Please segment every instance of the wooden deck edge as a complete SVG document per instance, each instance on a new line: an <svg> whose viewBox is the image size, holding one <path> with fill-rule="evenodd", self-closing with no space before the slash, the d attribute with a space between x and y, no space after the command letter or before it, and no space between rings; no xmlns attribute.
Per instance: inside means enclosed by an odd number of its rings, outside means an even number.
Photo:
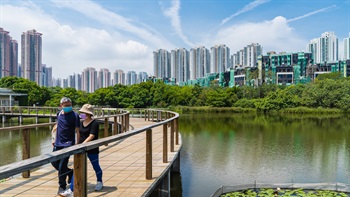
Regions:
<svg viewBox="0 0 350 197"><path fill-rule="evenodd" d="M182 148L182 137L180 133L179 132L180 145L176 154L173 158L171 162L169 164L164 170L157 178L148 188L142 195L141 197L147 197L151 195L154 190L160 183L167 174L169 170L171 170L176 159L178 159L179 156L180 158L180 152Z"/></svg>

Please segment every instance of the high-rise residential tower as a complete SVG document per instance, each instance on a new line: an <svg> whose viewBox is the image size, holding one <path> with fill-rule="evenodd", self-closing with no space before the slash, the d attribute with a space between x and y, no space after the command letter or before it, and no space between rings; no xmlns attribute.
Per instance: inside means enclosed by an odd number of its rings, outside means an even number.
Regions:
<svg viewBox="0 0 350 197"><path fill-rule="evenodd" d="M21 62L23 73L23 77L30 80L36 82L39 86L41 82L41 76L42 68L41 70L42 62L42 34L38 32L34 29L35 30L30 30L26 32L23 32L21 38Z"/></svg>
<svg viewBox="0 0 350 197"><path fill-rule="evenodd" d="M343 44L344 42L344 55L343 59L346 60L350 59L350 34L349 32L349 37L344 39Z"/></svg>
<svg viewBox="0 0 350 197"><path fill-rule="evenodd" d="M100 69L98 77L98 88L105 88L109 86L110 86L111 76L110 71L108 69L104 68L102 69Z"/></svg>
<svg viewBox="0 0 350 197"><path fill-rule="evenodd" d="M203 46L199 47L190 49L190 79L192 80L203 77L208 73L210 73L210 54L208 49L207 49Z"/></svg>
<svg viewBox="0 0 350 197"><path fill-rule="evenodd" d="M52 69L52 68L53 67L48 67L46 68L47 72L47 77L48 87L52 87L53 85Z"/></svg>
<svg viewBox="0 0 350 197"><path fill-rule="evenodd" d="M75 80L75 89L78 90L82 90L82 75L80 74L74 74L76 73L72 74L76 77L74 78Z"/></svg>
<svg viewBox="0 0 350 197"><path fill-rule="evenodd" d="M12 37L10 36L8 31L6 31L2 28L0 28L0 74L0 78L7 76L17 76L18 58L18 44L16 40L12 40Z"/></svg>
<svg viewBox="0 0 350 197"><path fill-rule="evenodd" d="M76 84L75 74L71 75L69 75L67 79L68 81L68 87L73 88L75 88Z"/></svg>
<svg viewBox="0 0 350 197"><path fill-rule="evenodd" d="M135 71L128 71L126 77L127 75L126 79L127 83L126 81L126 85L131 85L136 84L137 79L137 75Z"/></svg>
<svg viewBox="0 0 350 197"><path fill-rule="evenodd" d="M10 66L9 75L12 76L17 76L18 74L18 44L16 40L11 40L10 45Z"/></svg>
<svg viewBox="0 0 350 197"><path fill-rule="evenodd" d="M215 45L217 46L211 47L211 55L210 62L211 66L210 67L210 72L213 73L218 73L225 72L230 66L230 49L225 45Z"/></svg>
<svg viewBox="0 0 350 197"><path fill-rule="evenodd" d="M88 93L92 93L96 90L97 86L97 71L92 67L87 67L89 68L84 69L82 73L82 90L88 92Z"/></svg>
<svg viewBox="0 0 350 197"><path fill-rule="evenodd" d="M158 51L154 51L153 54L154 73L154 76L158 78L170 77L171 76L170 59L170 54L167 50L163 49L159 49Z"/></svg>
<svg viewBox="0 0 350 197"><path fill-rule="evenodd" d="M145 82L148 77L148 74L145 72L139 72L139 73L137 77L137 83Z"/></svg>
<svg viewBox="0 0 350 197"><path fill-rule="evenodd" d="M253 43L249 45L248 45L242 49L236 52L238 53L232 55L232 66L235 67L256 67L257 65L257 57L263 54L262 47L257 43Z"/></svg>
<svg viewBox="0 0 350 197"><path fill-rule="evenodd" d="M321 37L312 39L306 48L306 52L312 53L313 59L314 59L314 63L321 63L333 61L338 61L338 39L334 33L335 32L326 32L321 35Z"/></svg>
<svg viewBox="0 0 350 197"><path fill-rule="evenodd" d="M114 72L113 77L113 85L120 84L125 85L125 74L123 70L118 69Z"/></svg>
<svg viewBox="0 0 350 197"><path fill-rule="evenodd" d="M171 73L170 77L169 75L166 76L167 78L172 77L170 78L175 78L176 82L177 83L184 82L190 79L190 71L189 52L184 48L179 48L181 49L172 50L171 53Z"/></svg>

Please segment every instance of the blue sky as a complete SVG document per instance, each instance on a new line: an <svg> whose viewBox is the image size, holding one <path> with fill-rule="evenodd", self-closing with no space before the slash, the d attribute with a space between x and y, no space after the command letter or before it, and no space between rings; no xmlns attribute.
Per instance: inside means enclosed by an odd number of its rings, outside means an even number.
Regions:
<svg viewBox="0 0 350 197"><path fill-rule="evenodd" d="M67 0L34 0L30 1L14 0L0 0L1 5L0 14L0 26L9 32L12 37L20 42L21 33L34 28L43 35L43 63L53 67L53 73L54 77L66 78L69 74L80 73L85 67L108 68L112 73L117 69L122 69L126 72L130 70L143 71L153 74L153 51L161 48L169 50L183 47L187 49L198 46L210 47L219 44L225 44L230 48L232 53L253 42L262 44L264 54L269 51L284 52L293 52L304 51L307 43L313 38L319 37L323 32L332 31L338 36L341 55L343 38L348 37L350 30L350 0L206 0L101 0L97 1Z"/></svg>

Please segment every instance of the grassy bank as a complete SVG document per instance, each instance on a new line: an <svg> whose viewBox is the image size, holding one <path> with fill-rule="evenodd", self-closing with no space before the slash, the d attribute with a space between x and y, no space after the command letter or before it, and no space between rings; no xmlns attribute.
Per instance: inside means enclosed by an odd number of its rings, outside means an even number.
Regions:
<svg viewBox="0 0 350 197"><path fill-rule="evenodd" d="M168 108L172 111L175 111L181 114L181 113L185 114L194 113L249 113L256 112L256 109L250 108L232 107L211 107L207 106L199 107L193 107L180 106L176 107L172 107Z"/></svg>
<svg viewBox="0 0 350 197"><path fill-rule="evenodd" d="M230 107L208 107L210 106L196 107L179 106L175 107L170 107L169 110L184 114L199 113L252 113L261 112L253 108ZM331 108L315 108L301 107L298 107L294 108L289 108L283 109L276 111L270 111L267 113L277 113L296 114L336 114L345 113L343 110Z"/></svg>

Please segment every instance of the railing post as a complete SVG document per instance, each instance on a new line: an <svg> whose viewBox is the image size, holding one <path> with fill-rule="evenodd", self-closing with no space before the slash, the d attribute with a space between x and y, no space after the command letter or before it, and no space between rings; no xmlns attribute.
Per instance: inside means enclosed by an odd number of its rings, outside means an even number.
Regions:
<svg viewBox="0 0 350 197"><path fill-rule="evenodd" d="M109 126L108 122L108 118L105 118L104 125L104 137L108 137L108 126Z"/></svg>
<svg viewBox="0 0 350 197"><path fill-rule="evenodd" d="M163 163L167 163L168 161L168 156L167 152L168 152L167 135L168 137L167 132L167 124L163 124Z"/></svg>
<svg viewBox="0 0 350 197"><path fill-rule="evenodd" d="M125 132L125 115L121 115L121 132Z"/></svg>
<svg viewBox="0 0 350 197"><path fill-rule="evenodd" d="M176 145L179 145L179 130L178 123L179 125L178 120L178 118L177 118L173 121L175 121L175 137Z"/></svg>
<svg viewBox="0 0 350 197"><path fill-rule="evenodd" d="M30 108L28 106L28 115L30 115Z"/></svg>
<svg viewBox="0 0 350 197"><path fill-rule="evenodd" d="M148 121L150 121L150 110L148 110L148 115L147 118L148 116Z"/></svg>
<svg viewBox="0 0 350 197"><path fill-rule="evenodd" d="M23 129L22 132L22 153L23 151L22 158L24 160L30 158L30 130L28 129ZM30 176L30 170L28 171L22 172L22 177L25 178L29 178Z"/></svg>
<svg viewBox="0 0 350 197"><path fill-rule="evenodd" d="M130 114L127 114L126 117L126 131L129 131L129 128L130 124L129 126L130 120Z"/></svg>
<svg viewBox="0 0 350 197"><path fill-rule="evenodd" d="M170 143L170 151L173 152L174 152L174 120L171 121L171 125L170 138L171 136Z"/></svg>
<svg viewBox="0 0 350 197"><path fill-rule="evenodd" d="M170 117L170 113L168 111L167 113L167 119L171 118ZM168 126L170 127L171 126L171 122L168 122Z"/></svg>
<svg viewBox="0 0 350 197"><path fill-rule="evenodd" d="M153 109L152 111L152 122L154 122L154 115L155 111Z"/></svg>
<svg viewBox="0 0 350 197"><path fill-rule="evenodd" d="M147 180L151 180L152 178L152 130L150 129L146 131L146 178Z"/></svg>
<svg viewBox="0 0 350 197"><path fill-rule="evenodd" d="M115 116L114 119L114 128L113 135L119 134L118 133L118 129L117 116Z"/></svg>
<svg viewBox="0 0 350 197"><path fill-rule="evenodd" d="M144 118L146 122L146 117L147 119L146 114L147 110L145 110L144 113Z"/></svg>
<svg viewBox="0 0 350 197"><path fill-rule="evenodd" d="M74 196L82 197L86 197L87 195L87 169L86 165L87 161L86 162L86 157L85 153L81 153L79 154L75 154L74 157Z"/></svg>

